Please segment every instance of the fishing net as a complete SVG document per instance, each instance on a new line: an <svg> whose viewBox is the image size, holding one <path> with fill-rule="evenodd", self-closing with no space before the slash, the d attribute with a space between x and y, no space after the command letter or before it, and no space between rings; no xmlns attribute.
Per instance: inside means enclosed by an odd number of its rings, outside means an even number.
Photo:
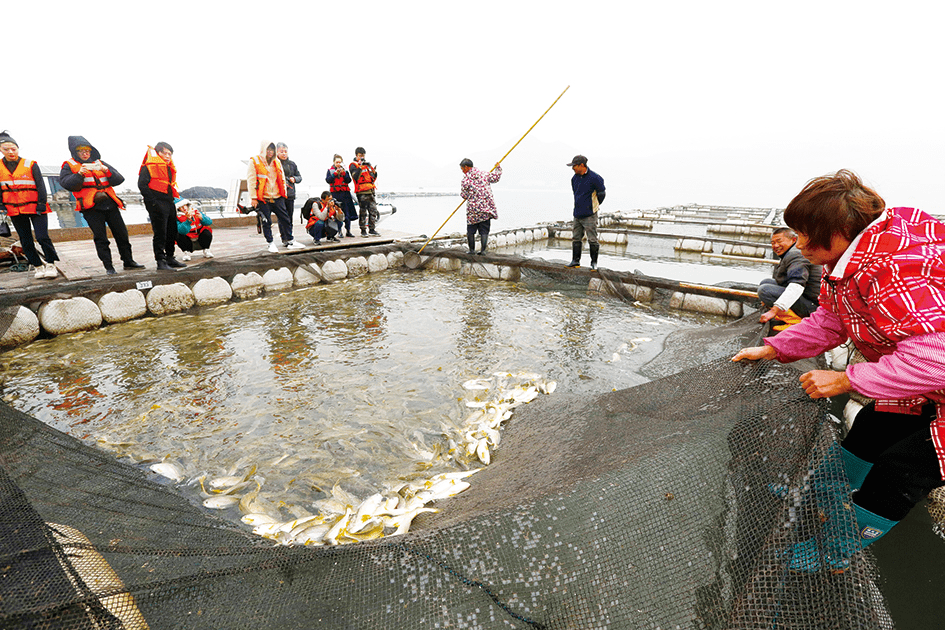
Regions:
<svg viewBox="0 0 945 631"><path fill-rule="evenodd" d="M520 409L509 423L493 463L470 479L470 490L437 503L440 513L420 515L407 535L350 545L316 548L275 546L215 517L140 471L4 405L0 405L0 619L6 628L335 628L533 627L838 628L891 627L869 552L855 552L842 568L830 565L831 532L854 533L848 490L832 455L839 428L823 404L810 400L799 387L797 367L768 362L734 364L728 360L732 349L758 332L743 321L731 330L705 330L667 341L668 362L654 360L648 368L654 380L633 388L586 397L550 395ZM791 571L796 545L808 541L820 566L812 571ZM696 364L680 361L695 344L699 346Z"/></svg>

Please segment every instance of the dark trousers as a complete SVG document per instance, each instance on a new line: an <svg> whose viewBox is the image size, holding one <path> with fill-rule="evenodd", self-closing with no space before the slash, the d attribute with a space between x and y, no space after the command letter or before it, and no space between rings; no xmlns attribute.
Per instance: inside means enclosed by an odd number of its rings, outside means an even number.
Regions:
<svg viewBox="0 0 945 631"><path fill-rule="evenodd" d="M178 232L177 234L176 241L178 246L183 251L190 253L194 252L195 249L194 242L191 237L185 234L183 235ZM196 244L200 249L205 250L210 247L212 240L212 230L208 229L199 232Z"/></svg>
<svg viewBox="0 0 945 631"><path fill-rule="evenodd" d="M359 205L359 228L363 234L368 230L375 231L377 219L379 218L374 191L357 194Z"/></svg>
<svg viewBox="0 0 945 631"><path fill-rule="evenodd" d="M9 218L15 229L25 256L31 265L38 268L42 263L34 243L33 235L35 231L35 240L41 246L46 262L50 263L60 260L48 233L48 218L46 214L20 214Z"/></svg>
<svg viewBox="0 0 945 631"><path fill-rule="evenodd" d="M177 230L176 208L172 201L160 198L150 199L145 198L144 203L149 216L153 234L152 241L155 261L168 260L174 258Z"/></svg>
<svg viewBox="0 0 945 631"><path fill-rule="evenodd" d="M480 237L481 247L480 251L485 253L487 245L488 237L490 231L491 219L488 219L484 221L472 224L467 224L467 238L469 250L471 252L475 250L475 239L477 232Z"/></svg>
<svg viewBox="0 0 945 631"><path fill-rule="evenodd" d="M859 412L848 435L842 442L842 446L854 455L874 465L853 498L856 504L878 515L897 522L905 517L914 505L926 497L931 490L945 484L942 479L930 431L930 423L937 417L934 404L926 405L919 416L875 411L875 403L870 403Z"/></svg>
<svg viewBox="0 0 945 631"><path fill-rule="evenodd" d="M320 241L323 238L325 230L325 221L316 221L308 230L308 232L316 242Z"/></svg>
<svg viewBox="0 0 945 631"><path fill-rule="evenodd" d="M770 309L773 305L783 293L785 288L777 283L774 279L768 278L761 281L758 290L758 295L765 307ZM790 308L793 311L800 317L808 317L818 308L818 303L801 295Z"/></svg>
<svg viewBox="0 0 945 631"><path fill-rule="evenodd" d="M337 203L343 210L345 215L344 222L345 233L350 236L351 232L350 226L352 221L358 219L358 215L349 190L332 192L331 194Z"/></svg>
<svg viewBox="0 0 945 631"><path fill-rule="evenodd" d="M296 198L294 195L289 197L284 198L285 200L286 213L289 218L290 222L294 220L294 207Z"/></svg>
<svg viewBox="0 0 945 631"><path fill-rule="evenodd" d="M106 269L113 268L109 241L107 235L106 227L111 230L116 242L116 246L123 262L133 261L131 245L128 238L128 232L117 204L110 199L81 212L93 234L93 239L98 257L103 263Z"/></svg>
<svg viewBox="0 0 945 631"><path fill-rule="evenodd" d="M263 232L267 242L270 243L274 240L271 227L271 219L272 213L275 213L278 222L281 240L285 245L293 240L293 232L292 221L287 212L285 204L285 198L280 197L265 203L260 202L256 209L264 216L263 227Z"/></svg>

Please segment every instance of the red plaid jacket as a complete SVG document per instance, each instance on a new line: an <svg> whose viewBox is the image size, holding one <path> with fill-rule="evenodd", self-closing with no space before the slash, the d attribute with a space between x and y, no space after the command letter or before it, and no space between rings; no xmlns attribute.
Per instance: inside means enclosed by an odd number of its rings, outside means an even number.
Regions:
<svg viewBox="0 0 945 631"><path fill-rule="evenodd" d="M871 363L896 353L900 341L945 331L945 225L920 210L908 208L893 208L888 210L857 237L835 266L823 279L820 296L821 313L766 341L778 350L779 359L787 361L816 354L815 347L829 348L845 340L837 338L845 333ZM928 400L936 402L937 417L930 427L944 481L945 477L945 389L924 390L923 386L937 388L943 381L943 375L924 372L930 369L940 373L945 367L943 362L933 369L924 364L922 369L908 375L896 374L898 382L915 379L914 392L923 394L907 398L890 399L876 398L876 409L885 411L915 415ZM882 379L882 369L875 364L856 364L846 369L852 384ZM842 324L842 329L828 325L838 319ZM823 323L833 330L828 334L823 331Z"/></svg>

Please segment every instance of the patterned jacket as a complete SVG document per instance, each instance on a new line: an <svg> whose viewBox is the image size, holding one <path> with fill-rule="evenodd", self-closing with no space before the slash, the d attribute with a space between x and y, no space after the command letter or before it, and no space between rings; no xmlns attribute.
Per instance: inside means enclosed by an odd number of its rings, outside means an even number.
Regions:
<svg viewBox="0 0 945 631"><path fill-rule="evenodd" d="M908 208L893 208L887 210L854 239L834 268L824 278L821 288L820 307L814 315L765 342L777 350L779 361L789 361L818 354L843 342L849 337L869 362L849 366L845 372L855 391L876 399L877 410L901 413L918 413L921 406L931 400L937 404L937 418L930 429L945 481L945 225L920 210Z"/></svg>
<svg viewBox="0 0 945 631"><path fill-rule="evenodd" d="M461 196L467 200L467 224L479 223L488 219L498 219L497 211L490 184L499 181L502 173L501 165L497 165L494 171L487 173L475 168L470 169L464 176L461 185Z"/></svg>

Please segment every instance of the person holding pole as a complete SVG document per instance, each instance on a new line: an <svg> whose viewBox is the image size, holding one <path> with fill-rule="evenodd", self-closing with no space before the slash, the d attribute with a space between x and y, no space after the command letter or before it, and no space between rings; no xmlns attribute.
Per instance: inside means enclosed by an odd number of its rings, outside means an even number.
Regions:
<svg viewBox="0 0 945 631"><path fill-rule="evenodd" d="M475 168L472 161L467 158L460 161L460 167L464 175L461 185L461 196L467 203L467 238L470 255L475 253L475 236L479 234L481 247L477 254L481 255L486 252L491 220L498 218L497 211L490 185L499 181L502 174L501 164L497 162L492 171L487 174Z"/></svg>
<svg viewBox="0 0 945 631"><path fill-rule="evenodd" d="M842 468L853 492L851 504L843 495L834 505L852 504L856 529L843 528L848 521L838 510L824 511L823 538L803 540L792 547L789 568L795 571L844 570L852 554L883 536L933 489L945 485L945 224L914 208L886 208L884 200L850 171L843 170L811 180L784 210L784 222L797 232L797 247L812 264L824 266L825 276L820 288L819 307L810 317L764 341L764 346L744 348L732 357L732 361L774 359L784 362L815 356L850 339L868 362L848 365L844 371L814 370L800 376L800 385L812 399L832 397L853 391L876 400L859 411L846 438L817 466ZM844 493L845 484L836 484L833 492Z"/></svg>
<svg viewBox="0 0 945 631"><path fill-rule="evenodd" d="M572 191L574 196L574 204L572 232L572 260L566 267L579 267L582 251L582 238L587 235L592 269L596 269L599 249L599 243L597 237L597 221L599 204L603 202L606 193L603 177L587 168L587 158L582 155L577 155L566 165L571 167L574 172L571 182Z"/></svg>

